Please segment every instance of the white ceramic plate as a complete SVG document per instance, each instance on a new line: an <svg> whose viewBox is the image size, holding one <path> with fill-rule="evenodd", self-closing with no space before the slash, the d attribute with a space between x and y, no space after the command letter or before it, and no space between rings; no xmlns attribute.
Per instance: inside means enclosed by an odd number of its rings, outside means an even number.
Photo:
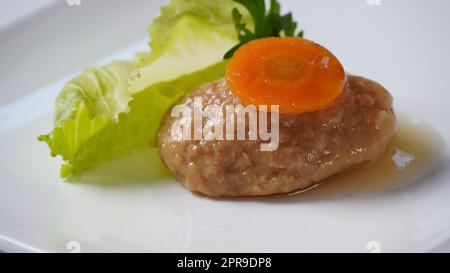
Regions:
<svg viewBox="0 0 450 273"><path fill-rule="evenodd" d="M122 1L118 0L81 1L81 6L69 6L63 1L52 4L0 30L0 249L7 251L80 251L229 252L275 252L342 251L369 252L367 247L387 251L449 251L450 227L450 174L448 149L430 174L403 188L380 194L334 198L304 199L300 198L284 199L212 200L191 194L176 181L154 171L148 163L152 158L150 153L138 152L106 164L86 176L111 183L63 183L58 177L59 160L50 157L48 147L35 139L39 134L48 132L52 126L53 101L65 81L84 67L118 58L130 58L134 52L147 47L147 26L163 1L147 0ZM450 140L449 108L450 42L450 2L445 0L429 2L424 0L367 1L378 5L369 5L366 0L335 1L331 0L282 1L284 9L293 10L308 37L326 46L338 56L348 71L379 81L393 93L396 108L435 127L446 141ZM11 1L2 1L0 9L7 10Z"/></svg>

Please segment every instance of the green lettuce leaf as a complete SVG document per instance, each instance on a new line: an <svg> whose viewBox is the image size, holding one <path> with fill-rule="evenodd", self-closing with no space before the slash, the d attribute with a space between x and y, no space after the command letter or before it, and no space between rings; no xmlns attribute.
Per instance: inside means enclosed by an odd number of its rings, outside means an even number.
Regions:
<svg viewBox="0 0 450 273"><path fill-rule="evenodd" d="M237 36L231 14L232 10L237 4L230 0L221 1L211 0L172 0L168 5L161 8L161 13L150 26L149 31L151 39L150 44L152 51L149 56L143 57L139 68L138 77L131 80L130 89L132 93L140 92L149 86L160 81L168 81L193 71L201 70L218 63L226 52L237 43ZM251 21L248 12L241 10L245 15L244 21Z"/></svg>
<svg viewBox="0 0 450 273"><path fill-rule="evenodd" d="M216 80L224 75L226 63L221 61L224 53L237 42L237 38L231 16L231 11L235 5L231 0L212 1L208 0L172 0L165 6L150 27L151 43L151 53L138 53L136 60L115 62L99 68L88 69L65 85L55 103L56 108L53 132L40 136L39 140L46 142L50 148L52 156L61 156L64 162L61 168L61 177L67 177L80 172L112 158L148 144L156 135L161 120L166 111L179 99L189 91L202 84Z"/></svg>

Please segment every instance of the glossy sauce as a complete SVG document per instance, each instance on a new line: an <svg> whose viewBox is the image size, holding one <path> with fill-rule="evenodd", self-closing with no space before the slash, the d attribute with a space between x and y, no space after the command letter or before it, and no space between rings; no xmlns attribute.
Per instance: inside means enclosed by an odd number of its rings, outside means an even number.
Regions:
<svg viewBox="0 0 450 273"><path fill-rule="evenodd" d="M406 185L416 180L427 173L438 160L443 152L445 144L439 134L431 127L425 124L413 121L405 116L398 119L399 125L399 131L388 145L386 150L376 162L368 166L359 166L320 182L307 189L302 190L289 194L289 196L310 197L329 197L345 195L351 195L370 194L383 192Z"/></svg>

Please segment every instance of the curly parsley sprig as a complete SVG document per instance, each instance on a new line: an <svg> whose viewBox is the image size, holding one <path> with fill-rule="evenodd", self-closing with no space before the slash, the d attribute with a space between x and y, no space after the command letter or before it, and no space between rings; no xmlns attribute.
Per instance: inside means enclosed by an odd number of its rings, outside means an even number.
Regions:
<svg viewBox="0 0 450 273"><path fill-rule="evenodd" d="M228 51L223 58L227 59L231 58L236 50L243 45L253 40L268 37L284 37L288 36L295 37L303 37L304 33L303 30L296 32L298 24L293 19L291 12L283 15L280 14L281 10L281 6L277 0L271 0L270 4L270 8L267 12L266 9L265 0L233 0L236 2L240 3L249 11L254 23L254 31L248 30L246 23L242 23L242 15L236 7L232 11L232 16L238 36L239 43Z"/></svg>

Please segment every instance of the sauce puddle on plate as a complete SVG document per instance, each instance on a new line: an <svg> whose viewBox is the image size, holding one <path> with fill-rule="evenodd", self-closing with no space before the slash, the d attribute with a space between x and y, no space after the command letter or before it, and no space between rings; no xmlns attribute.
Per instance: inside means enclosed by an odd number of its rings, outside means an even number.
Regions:
<svg viewBox="0 0 450 273"><path fill-rule="evenodd" d="M415 122L405 117L398 117L399 131L388 145L386 150L376 162L368 166L363 166L352 169L320 182L307 189L297 191L292 193L288 196L308 197L328 197L346 195L370 194L383 192L406 185L426 174L433 166L441 156L445 146L444 142L440 136L432 127L420 122Z"/></svg>

